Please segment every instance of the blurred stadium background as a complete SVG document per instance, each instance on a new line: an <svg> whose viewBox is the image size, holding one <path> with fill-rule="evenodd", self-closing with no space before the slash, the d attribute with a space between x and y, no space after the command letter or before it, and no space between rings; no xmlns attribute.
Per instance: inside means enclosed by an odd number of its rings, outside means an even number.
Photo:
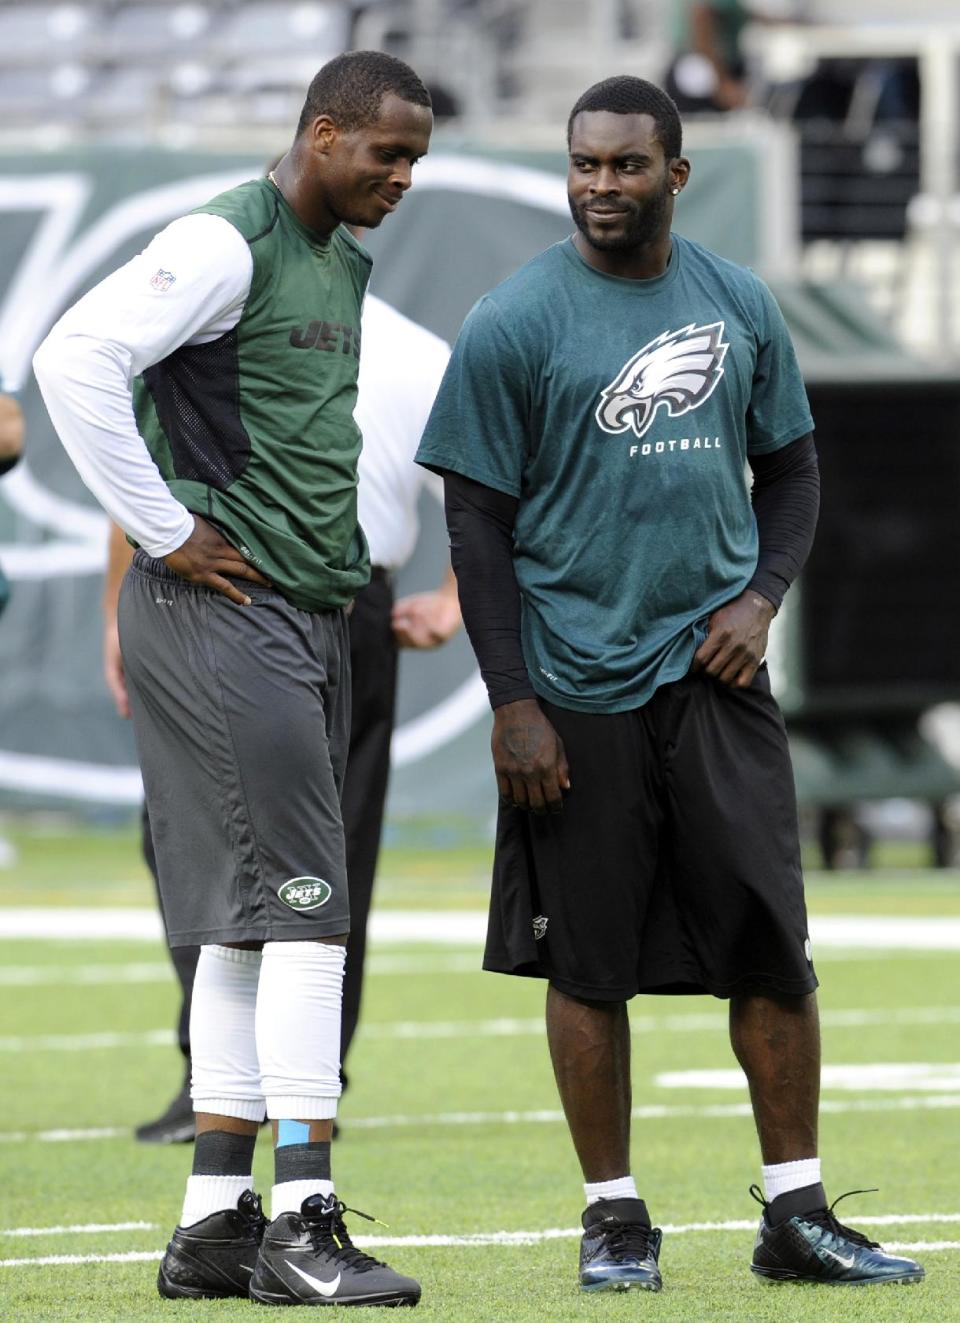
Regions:
<svg viewBox="0 0 960 1323"><path fill-rule="evenodd" d="M677 42L678 16L693 0L388 0L371 4L313 0L105 0L93 3L3 3L0 16L0 371L27 411L27 461L0 484L0 559L15 590L0 630L0 813L56 808L102 821L131 813L140 793L129 733L114 717L100 674L98 604L105 524L60 451L29 373L30 354L60 311L171 218L285 150L310 76L330 55L350 46L378 46L408 58L435 92L440 130L404 212L372 236L375 292L451 340L474 298L567 228L562 126L576 91L614 70L702 84L696 56ZM872 837L901 834L923 842L933 863L955 863L960 782L960 518L960 445L960 311L959 27L946 0L916 0L908 16L891 0L729 0L741 12L744 107L727 113L699 113L696 96L683 102L694 175L678 213L678 228L731 258L755 266L774 284L797 342L815 409L824 475L824 510L815 556L777 625L772 660L794 742L805 829L827 864L870 862ZM404 658L390 821L393 834L429 815L459 833L486 835L491 815L485 701L464 639L433 657ZM427 498L420 554L404 573L401 591L430 579L443 536L438 509Z"/></svg>

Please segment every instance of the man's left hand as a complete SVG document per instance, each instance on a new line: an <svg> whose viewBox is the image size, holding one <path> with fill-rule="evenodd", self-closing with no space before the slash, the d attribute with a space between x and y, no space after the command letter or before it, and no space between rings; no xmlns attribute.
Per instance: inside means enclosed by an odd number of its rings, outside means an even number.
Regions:
<svg viewBox="0 0 960 1323"><path fill-rule="evenodd" d="M424 650L434 648L448 641L461 625L461 613L456 595L439 590L401 598L394 605L392 613L392 627L398 647Z"/></svg>
<svg viewBox="0 0 960 1323"><path fill-rule="evenodd" d="M773 604L754 590L748 588L739 597L719 608L709 617L708 635L694 656L692 670L702 672L731 687L745 688L750 685L766 652L769 625L776 612Z"/></svg>

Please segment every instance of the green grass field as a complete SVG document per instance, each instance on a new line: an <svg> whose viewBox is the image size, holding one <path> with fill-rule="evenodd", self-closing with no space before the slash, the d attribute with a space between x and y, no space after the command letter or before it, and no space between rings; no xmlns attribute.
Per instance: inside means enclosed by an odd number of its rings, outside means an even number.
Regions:
<svg viewBox="0 0 960 1323"><path fill-rule="evenodd" d="M677 1321L959 1320L960 1316L960 1183L958 1177L960 951L824 948L819 954L825 1061L831 1068L903 1063L932 1068L876 1089L855 1072L827 1077L822 1132L825 1180L833 1197L850 1188L881 1187L840 1205L843 1219L923 1260L929 1276L921 1286L844 1289L764 1285L748 1272L756 1208L746 1191L760 1172L745 1090L708 1079L667 1086L664 1074L733 1068L721 1004L708 999L649 999L634 1004L634 1102L634 1171L656 1221L665 1227L663 1294L581 1297L576 1288L577 1223L582 1201L579 1174L558 1108L540 1022L543 990L534 983L480 973L478 948L425 943L375 946L334 1163L340 1196L391 1225L374 1228L382 1257L424 1282L418 1318L449 1323L643 1319ZM4 1098L0 1130L0 1323L20 1319L121 1323L143 1319L242 1319L254 1307L242 1301L170 1304L155 1294L156 1263L178 1212L191 1149L137 1145L129 1129L159 1111L178 1083L179 1059L171 1038L176 994L158 941L0 939L0 1061ZM149 906L151 895L131 831L78 834L67 826L16 830L6 825L20 860L0 873L1 906ZM814 917L960 918L958 875L916 871L810 877L809 902ZM440 852L390 848L384 856L378 904L384 909L481 910L485 899L488 853L480 848ZM270 1148L264 1144L255 1164L261 1190L271 1185ZM358 1240L368 1225L353 1219Z"/></svg>

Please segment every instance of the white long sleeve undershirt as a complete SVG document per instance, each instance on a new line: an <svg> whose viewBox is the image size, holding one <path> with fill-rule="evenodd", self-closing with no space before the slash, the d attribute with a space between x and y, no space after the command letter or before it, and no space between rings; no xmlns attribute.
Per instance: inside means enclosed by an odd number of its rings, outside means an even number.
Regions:
<svg viewBox="0 0 960 1323"><path fill-rule="evenodd" d="M138 431L132 404L132 379L184 344L202 344L218 338L237 325L250 289L253 265L248 244L226 219L207 213L179 218L158 234L144 251L92 289L61 317L34 355L33 366L51 420L80 477L108 515L150 555L160 558L184 544L194 528L193 516L170 492Z"/></svg>

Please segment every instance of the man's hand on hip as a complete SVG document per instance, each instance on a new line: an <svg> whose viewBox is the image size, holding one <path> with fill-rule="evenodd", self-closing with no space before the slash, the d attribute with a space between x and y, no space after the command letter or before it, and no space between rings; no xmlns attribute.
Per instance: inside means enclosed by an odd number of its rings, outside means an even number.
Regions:
<svg viewBox="0 0 960 1323"><path fill-rule="evenodd" d="M189 582L206 586L222 593L239 605L250 605L251 599L223 576L245 579L268 586L270 582L245 559L237 549L224 539L217 529L200 517L194 515L194 529L190 537L177 550L162 558L168 567Z"/></svg>
<svg viewBox="0 0 960 1323"><path fill-rule="evenodd" d="M535 699L523 699L497 708L494 713L494 725L491 744L500 797L503 804L538 813L562 811L562 792L570 789L569 768L562 741Z"/></svg>
<svg viewBox="0 0 960 1323"><path fill-rule="evenodd" d="M745 688L750 685L766 652L769 625L776 612L773 604L754 590L748 588L739 597L719 608L709 617L708 635L694 656L692 670L702 672L731 687Z"/></svg>

